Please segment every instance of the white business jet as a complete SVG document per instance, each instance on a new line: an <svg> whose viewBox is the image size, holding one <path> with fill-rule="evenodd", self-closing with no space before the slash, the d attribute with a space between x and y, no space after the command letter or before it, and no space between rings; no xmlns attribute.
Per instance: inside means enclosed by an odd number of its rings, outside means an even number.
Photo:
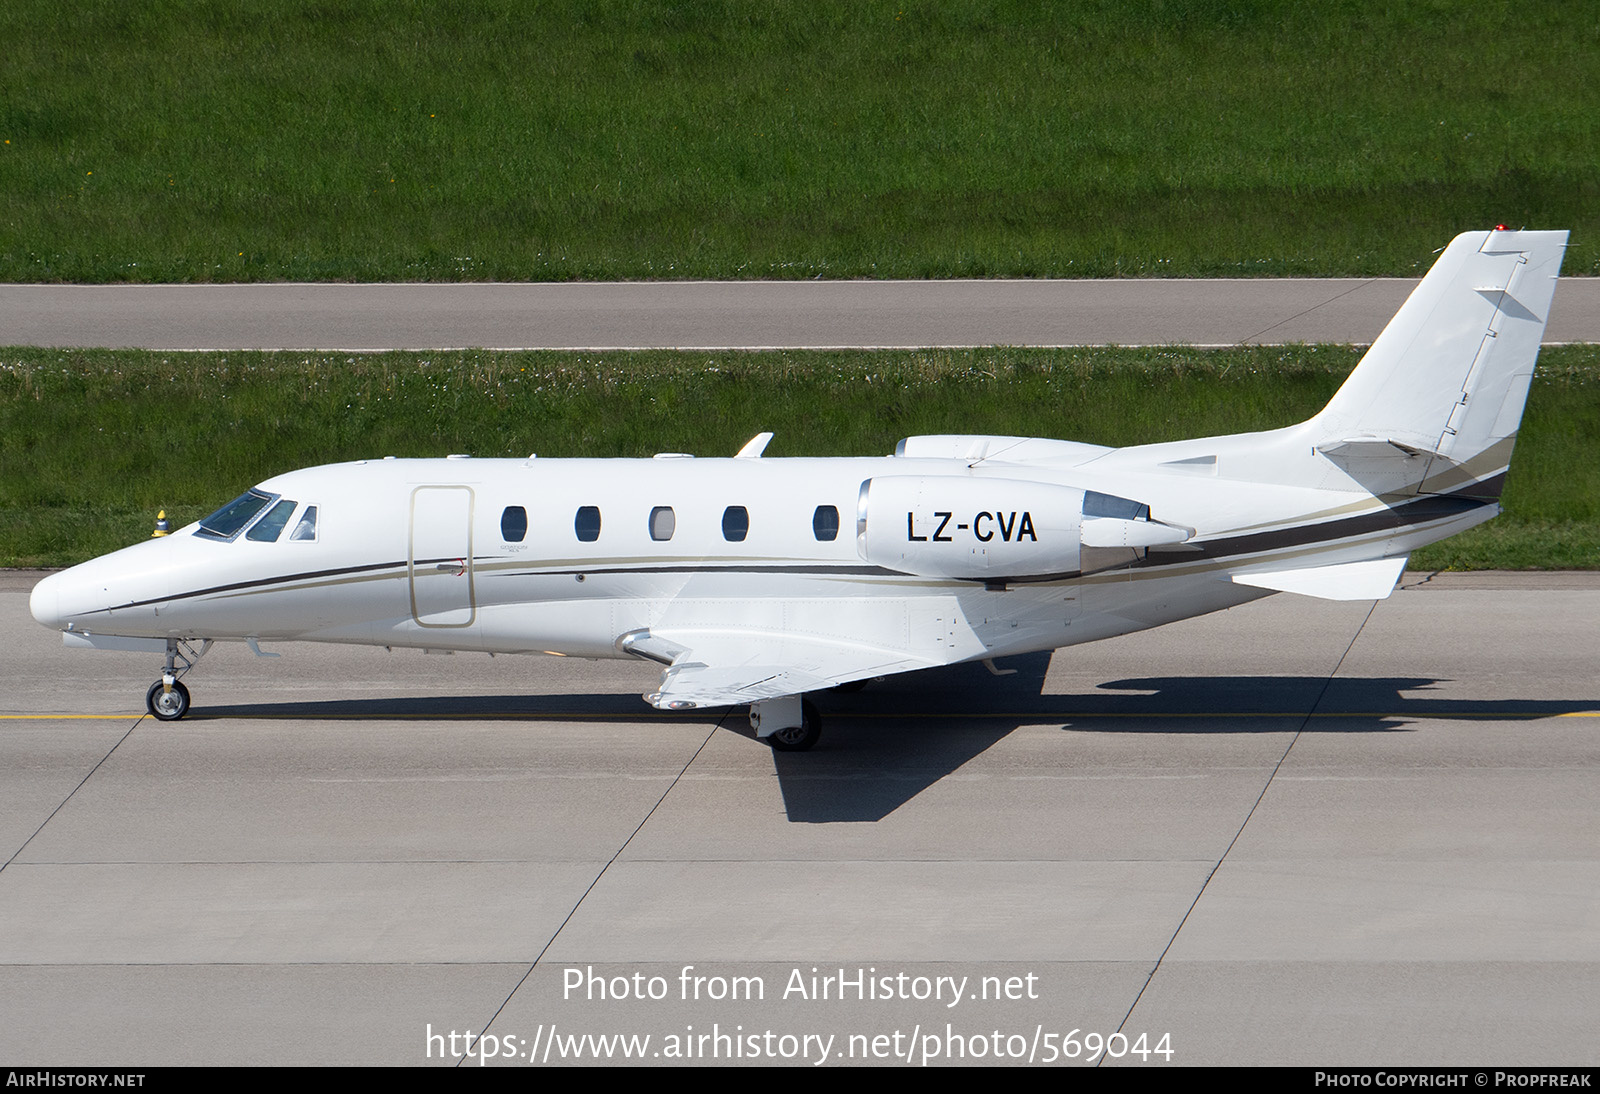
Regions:
<svg viewBox="0 0 1600 1094"><path fill-rule="evenodd" d="M671 711L748 704L754 732L780 750L808 749L818 739L819 720L807 693L900 672L1070 646L1211 612L1279 591L1339 600L1384 599L1393 589L1411 551L1495 516L1565 246L1566 232L1493 230L1456 237L1327 406L1308 422L1270 431L1116 449L1061 440L965 435L911 436L886 458L762 459L770 433L757 436L734 457L583 460L375 459L294 471L265 481L197 523L45 578L32 591L31 613L74 647L163 651L166 667L146 695L151 715L180 719L191 705L182 677L214 641L314 641L468 651L651 659L664 668L649 703Z"/></svg>

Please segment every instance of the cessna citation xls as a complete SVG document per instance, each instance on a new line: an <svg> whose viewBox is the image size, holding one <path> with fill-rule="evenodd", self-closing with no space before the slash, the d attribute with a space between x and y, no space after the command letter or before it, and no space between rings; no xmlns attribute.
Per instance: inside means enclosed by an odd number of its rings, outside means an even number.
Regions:
<svg viewBox="0 0 1600 1094"><path fill-rule="evenodd" d="M1342 601L1386 598L1412 550L1495 516L1565 246L1566 232L1493 230L1456 237L1322 412L1304 423L1271 431L1116 449L1052 439L955 435L909 437L887 458L761 459L769 433L753 439L735 458L608 460L379 459L299 470L267 480L196 524L44 578L31 593L31 613L75 647L164 651L166 667L146 698L157 719L180 719L190 707L182 676L214 641L306 641L654 660L664 667L650 704L671 710L748 704L755 733L778 749L808 749L820 732L809 692L893 673L1074 645L1208 613L1281 590Z"/></svg>

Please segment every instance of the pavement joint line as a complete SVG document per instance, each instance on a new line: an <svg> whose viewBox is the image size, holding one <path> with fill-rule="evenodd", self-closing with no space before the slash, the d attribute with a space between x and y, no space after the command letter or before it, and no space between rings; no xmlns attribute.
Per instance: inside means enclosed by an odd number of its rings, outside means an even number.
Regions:
<svg viewBox="0 0 1600 1094"><path fill-rule="evenodd" d="M11 866L27 847L76 794L127 739L143 720L146 715L141 714L136 716L128 728L72 789L62 799L30 835L21 843L4 863L0 863L0 872Z"/></svg>
<svg viewBox="0 0 1600 1094"><path fill-rule="evenodd" d="M1117 1032L1121 1033L1129 1021L1143 995L1153 981L1188 920L1197 907L1209 885L1241 837L1300 737L1308 726L1311 718L1337 677L1342 666L1375 612L1379 601L1373 601L1335 665L1325 679L1316 699L1300 725L1293 733L1283 752L1267 777L1256 799L1251 805L1239 827L1202 882L1193 900L1155 961L1129 1008L1118 1025ZM1103 1056L1094 1066L1098 1067L1105 1061Z"/></svg>
<svg viewBox="0 0 1600 1094"><path fill-rule="evenodd" d="M697 758L714 737L726 719L728 711L717 719L707 735L659 797L593 878L562 921L551 934L523 975L482 1026L476 1043L482 1038L537 968L550 948L582 906L593 890L658 809L666 798L684 777ZM467 1049L455 1066L462 1067L470 1056L472 1044Z"/></svg>
<svg viewBox="0 0 1600 1094"><path fill-rule="evenodd" d="M1257 341L1264 335L1276 329L1303 317L1321 308L1374 283L1376 279L1369 279L1323 300L1295 314L1270 325L1257 333L1241 340L1239 345L1243 346L1251 344L1262 345L1274 344Z"/></svg>

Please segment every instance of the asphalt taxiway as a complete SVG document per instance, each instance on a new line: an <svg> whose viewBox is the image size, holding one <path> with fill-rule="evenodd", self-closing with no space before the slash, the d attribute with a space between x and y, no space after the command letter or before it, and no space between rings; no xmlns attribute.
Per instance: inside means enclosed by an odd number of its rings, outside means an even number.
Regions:
<svg viewBox="0 0 1600 1094"><path fill-rule="evenodd" d="M284 645L275 660L220 646L191 675L193 714L164 724L138 713L157 666L149 655L71 651L27 616L28 573L0 576L0 631L12 672L0 724L0 1056L11 1064L457 1063L469 1030L504 1063L695 1060L843 1062L1082 1062L1099 1036L1136 1067L1172 1063L1595 1065L1600 1014L1600 575L1414 575L1386 602L1336 604L1282 595L1143 634L1011 662L1013 676L969 666L885 680L855 695L823 694L824 739L812 753L778 756L748 738L741 712L659 716L637 698L657 677L650 665Z"/></svg>
<svg viewBox="0 0 1600 1094"><path fill-rule="evenodd" d="M885 348L944 346L1225 345L1312 342L1367 343L1384 327L1417 283L1415 279L1194 279L386 284L62 285L0 284L0 345L175 349L270 349L369 350L416 348L580 349ZM1558 282L1545 342L1600 342L1600 278L1568 278Z"/></svg>

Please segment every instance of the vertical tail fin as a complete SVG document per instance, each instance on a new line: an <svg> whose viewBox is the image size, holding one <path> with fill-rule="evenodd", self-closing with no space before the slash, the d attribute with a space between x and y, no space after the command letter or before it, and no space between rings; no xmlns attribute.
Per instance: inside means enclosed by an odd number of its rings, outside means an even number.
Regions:
<svg viewBox="0 0 1600 1094"><path fill-rule="evenodd" d="M1566 231L1494 231L1463 234L1454 239L1313 424L1328 453L1384 444L1429 457L1416 491L1430 493L1462 490L1478 496L1497 497L1523 411L1567 238Z"/></svg>

